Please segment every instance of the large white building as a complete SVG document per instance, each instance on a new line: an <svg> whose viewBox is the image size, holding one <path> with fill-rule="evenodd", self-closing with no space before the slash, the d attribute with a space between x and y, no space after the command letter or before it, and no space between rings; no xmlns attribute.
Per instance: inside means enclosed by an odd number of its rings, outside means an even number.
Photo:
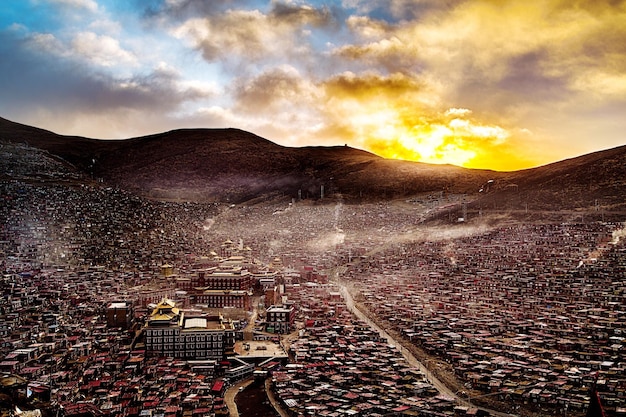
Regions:
<svg viewBox="0 0 626 417"><path fill-rule="evenodd" d="M146 350L150 355L166 356L184 359L205 359L222 360L232 352L235 340L235 330L232 322L224 320L222 316L211 316L194 313L187 314L176 307L174 302L164 298L153 310L144 328Z"/></svg>

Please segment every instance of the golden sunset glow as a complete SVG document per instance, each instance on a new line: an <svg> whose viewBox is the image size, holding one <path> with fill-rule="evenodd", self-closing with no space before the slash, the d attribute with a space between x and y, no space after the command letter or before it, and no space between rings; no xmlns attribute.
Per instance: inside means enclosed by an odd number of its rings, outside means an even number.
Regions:
<svg viewBox="0 0 626 417"><path fill-rule="evenodd" d="M512 170L526 167L529 162L518 156L506 153L507 141L511 135L504 129L498 126L480 125L468 119L456 117L416 125L375 123L383 117L366 118L373 123L363 123L364 133L364 146L379 155L388 158L439 164L451 164L471 168L485 168L484 163L485 159L490 160L490 168L502 170ZM499 155L498 161L494 160L493 155ZM388 122L389 117L383 119Z"/></svg>
<svg viewBox="0 0 626 417"><path fill-rule="evenodd" d="M471 168L486 168L500 170L516 170L545 162L526 150L525 145L532 134L528 131L520 132L491 123L481 122L470 109L453 107L437 111L433 109L437 103L428 102L430 90L414 78L401 74L396 74L386 77L375 74L360 76L350 73L345 73L325 85L329 111L326 118L332 120L338 135L349 135L357 138L357 146L387 158L438 164L451 164Z"/></svg>

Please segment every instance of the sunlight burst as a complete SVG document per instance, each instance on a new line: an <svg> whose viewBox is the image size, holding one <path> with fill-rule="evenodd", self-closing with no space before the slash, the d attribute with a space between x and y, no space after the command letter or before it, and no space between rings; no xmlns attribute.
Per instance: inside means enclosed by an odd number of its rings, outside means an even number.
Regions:
<svg viewBox="0 0 626 417"><path fill-rule="evenodd" d="M389 109L367 112L352 117L351 122L359 126L359 132L364 138L364 144L367 149L381 156L388 158L439 164L451 164L466 167L477 167L476 160L478 156L494 153L494 149L505 145L511 134L505 129L496 125L484 124L470 118L472 112L467 109L456 109L452 108L443 113L419 118L409 118Z"/></svg>

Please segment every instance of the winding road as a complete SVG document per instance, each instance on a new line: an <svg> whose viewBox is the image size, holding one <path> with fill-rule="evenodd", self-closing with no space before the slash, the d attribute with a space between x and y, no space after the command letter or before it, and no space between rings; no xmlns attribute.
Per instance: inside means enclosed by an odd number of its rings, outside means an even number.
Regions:
<svg viewBox="0 0 626 417"><path fill-rule="evenodd" d="M429 383L435 387L441 394L451 398L463 406L475 408L488 412L491 416L500 417L517 417L517 415L502 412L478 406L474 404L469 400L461 397L456 393L452 391L441 381L432 374L409 350L404 348L402 344L381 328L356 307L352 295L346 286L339 281L339 273L343 272L341 267L334 271L335 283L339 286L340 291L343 296L347 307L354 315L374 329L402 354L410 365L420 370L425 376ZM225 402L229 409L231 417L238 417L238 411L234 400L241 387L245 387L252 382L250 378L234 385L227 390L225 397ZM268 398L275 409L281 416L286 417L286 413L282 409L269 388L269 379L266 383L266 391L268 394ZM254 323L255 314L253 315L250 324Z"/></svg>
<svg viewBox="0 0 626 417"><path fill-rule="evenodd" d="M402 345L383 329L382 329L371 320L356 307L352 296L347 287L339 282L337 282L346 303L347 308L356 316L368 324L372 328L379 332L381 336L387 339L388 343L398 349L410 365L416 367L425 375L427 380L442 394L452 398L456 401L464 406L476 408L488 412L490 415L498 417L517 417L516 415L502 412L478 406L461 397L456 393L451 391L445 384L438 379L419 361L415 357L409 350L405 349Z"/></svg>

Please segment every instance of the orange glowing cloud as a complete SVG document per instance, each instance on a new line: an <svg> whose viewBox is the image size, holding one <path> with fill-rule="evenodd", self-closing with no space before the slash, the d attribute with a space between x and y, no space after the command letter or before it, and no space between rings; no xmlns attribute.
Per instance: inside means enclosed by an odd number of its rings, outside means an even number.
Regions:
<svg viewBox="0 0 626 417"><path fill-rule="evenodd" d="M521 145L517 152L513 149L512 133L500 126L480 123L470 118L471 111L464 109L450 109L442 114L433 114L418 123L410 123L406 120L398 119L393 124L369 125L363 143L366 148L383 157L433 163L447 163L470 168L487 168L499 170L513 170L527 167L534 162L523 156ZM389 122L394 117L385 119Z"/></svg>
<svg viewBox="0 0 626 417"><path fill-rule="evenodd" d="M337 134L352 136L358 146L384 157L438 164L447 163L470 168L486 168L500 170L513 170L530 167L544 162L539 156L529 154L528 141L532 133L504 127L492 122L481 120L470 109L454 108L438 110L438 103L432 99L429 89L416 78L401 74L385 76L370 73L361 75L346 73L329 81L326 85L328 117L333 119Z"/></svg>

